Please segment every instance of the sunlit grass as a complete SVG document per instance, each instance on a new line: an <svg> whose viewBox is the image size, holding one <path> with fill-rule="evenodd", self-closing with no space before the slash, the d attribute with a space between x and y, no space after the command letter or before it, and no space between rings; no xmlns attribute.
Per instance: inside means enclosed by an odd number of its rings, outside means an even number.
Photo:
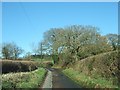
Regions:
<svg viewBox="0 0 120 90"><path fill-rule="evenodd" d="M42 83L46 73L46 70L42 68L40 68L34 71L28 72L13 73L5 74L2 75L2 86L3 90L5 88L36 88L40 87L40 86Z"/></svg>
<svg viewBox="0 0 120 90"><path fill-rule="evenodd" d="M113 83L112 82L105 79L101 77L93 78L89 76L84 75L86 74L80 73L79 72L74 70L71 68L69 69L62 70L64 71L62 72L66 74L64 75L66 75L76 82L77 83L81 85L83 86L81 87L92 88L118 88L118 86L117 85L113 85Z"/></svg>

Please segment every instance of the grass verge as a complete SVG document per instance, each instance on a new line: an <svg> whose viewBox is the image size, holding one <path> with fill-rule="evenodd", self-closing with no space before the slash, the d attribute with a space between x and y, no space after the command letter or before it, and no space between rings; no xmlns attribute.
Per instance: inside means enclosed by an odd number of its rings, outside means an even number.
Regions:
<svg viewBox="0 0 120 90"><path fill-rule="evenodd" d="M42 68L38 68L37 70L29 72L23 72L15 73L3 74L2 77L2 89L5 90L8 88L12 88L10 89L15 88L39 88L43 81L45 77L45 75L47 71L46 70Z"/></svg>
<svg viewBox="0 0 120 90"><path fill-rule="evenodd" d="M90 77L85 75L85 74L79 72L74 70L71 68L63 70L63 73L77 83L83 87L88 88L111 88L120 89L118 86L112 84L112 82L108 81L101 77L93 78Z"/></svg>

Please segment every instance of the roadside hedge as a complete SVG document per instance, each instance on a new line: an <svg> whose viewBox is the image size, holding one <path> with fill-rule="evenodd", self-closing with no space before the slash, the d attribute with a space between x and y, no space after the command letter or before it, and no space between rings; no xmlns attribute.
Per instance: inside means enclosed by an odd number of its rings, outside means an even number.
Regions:
<svg viewBox="0 0 120 90"><path fill-rule="evenodd" d="M1 60L0 62L2 65L1 69L2 67L2 73L6 73L15 72L23 72L32 71L36 69L40 66L40 63L32 61L19 61L5 60Z"/></svg>

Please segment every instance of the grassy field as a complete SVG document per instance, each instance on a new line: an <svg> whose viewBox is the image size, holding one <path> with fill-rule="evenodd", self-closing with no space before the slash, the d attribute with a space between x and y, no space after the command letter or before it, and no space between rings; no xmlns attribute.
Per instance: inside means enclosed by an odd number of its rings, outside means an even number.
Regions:
<svg viewBox="0 0 120 90"><path fill-rule="evenodd" d="M39 88L43 81L45 77L45 75L47 71L46 70L42 68L39 68L35 70L30 72L22 72L16 73L2 74L2 88L3 90L7 90L7 88L12 88L10 89L15 88Z"/></svg>
<svg viewBox="0 0 120 90"><path fill-rule="evenodd" d="M118 86L117 85L113 85L112 81L108 81L105 79L101 77L93 78L92 78L89 76L87 76L84 74L74 70L75 69L70 68L68 69L63 70L63 73L67 76L73 80L81 86L82 84L82 87L91 88L118 88Z"/></svg>

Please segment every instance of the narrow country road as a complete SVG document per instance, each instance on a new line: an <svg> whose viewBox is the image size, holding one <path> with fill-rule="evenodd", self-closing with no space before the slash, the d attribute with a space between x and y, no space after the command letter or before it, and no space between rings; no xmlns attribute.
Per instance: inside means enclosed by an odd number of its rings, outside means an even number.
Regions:
<svg viewBox="0 0 120 90"><path fill-rule="evenodd" d="M48 69L52 72L52 88L80 88L80 86L78 85L66 76L59 70L54 68L50 68L52 69Z"/></svg>

